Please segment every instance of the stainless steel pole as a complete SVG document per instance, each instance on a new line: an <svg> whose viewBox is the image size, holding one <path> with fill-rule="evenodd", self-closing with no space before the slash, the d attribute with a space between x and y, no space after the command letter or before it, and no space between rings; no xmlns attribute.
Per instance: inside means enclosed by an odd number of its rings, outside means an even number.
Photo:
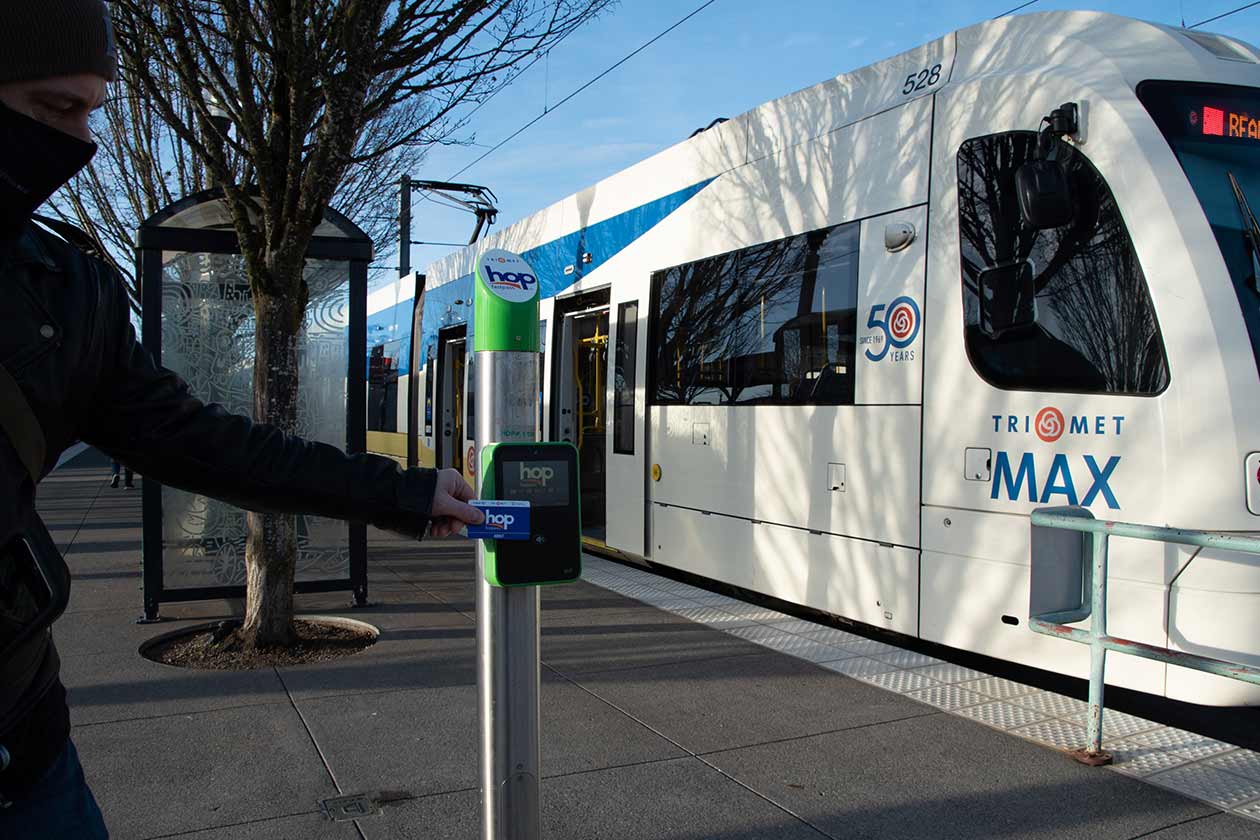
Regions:
<svg viewBox="0 0 1260 840"><path fill-rule="evenodd" d="M539 708L540 680L539 591L536 586L494 587L486 581L484 543L477 541L477 631L481 836L485 840L538 840L540 836L539 801ZM476 355L476 445L478 450L490 443L508 440L516 442L538 440L539 356L536 352L508 351L479 351ZM478 487L484 483L482 458L477 459Z"/></svg>

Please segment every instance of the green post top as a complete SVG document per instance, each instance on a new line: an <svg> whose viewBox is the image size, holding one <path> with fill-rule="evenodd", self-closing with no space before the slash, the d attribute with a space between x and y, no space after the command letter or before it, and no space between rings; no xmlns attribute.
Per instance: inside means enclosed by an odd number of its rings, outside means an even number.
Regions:
<svg viewBox="0 0 1260 840"><path fill-rule="evenodd" d="M479 257L475 270L474 317L474 351L510 351L539 352L539 281L531 266L519 255L502 249L490 249Z"/></svg>

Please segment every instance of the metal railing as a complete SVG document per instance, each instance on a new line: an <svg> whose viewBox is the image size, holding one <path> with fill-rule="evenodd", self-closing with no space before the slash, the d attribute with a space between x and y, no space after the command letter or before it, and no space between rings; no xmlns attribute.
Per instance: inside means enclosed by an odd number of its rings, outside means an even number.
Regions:
<svg viewBox="0 0 1260 840"><path fill-rule="evenodd" d="M1109 635L1106 630L1108 542L1112 536L1234 551L1260 555L1260 537L1227 534L1097 520L1082 507L1038 509L1032 513L1032 585L1030 589L1030 628L1039 633L1090 645L1088 744L1071 755L1077 760L1090 765L1111 764L1111 756L1102 749L1104 674L1108 649L1260 685L1260 668L1151 645ZM1092 617L1090 629L1067 626Z"/></svg>

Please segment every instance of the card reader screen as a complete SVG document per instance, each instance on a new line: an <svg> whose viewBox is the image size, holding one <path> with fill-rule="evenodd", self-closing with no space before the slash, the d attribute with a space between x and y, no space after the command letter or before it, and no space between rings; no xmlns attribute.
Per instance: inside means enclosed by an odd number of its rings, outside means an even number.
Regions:
<svg viewBox="0 0 1260 840"><path fill-rule="evenodd" d="M529 501L534 507L557 507L569 505L569 463L563 460L509 461L502 464L503 486L499 497L508 500Z"/></svg>

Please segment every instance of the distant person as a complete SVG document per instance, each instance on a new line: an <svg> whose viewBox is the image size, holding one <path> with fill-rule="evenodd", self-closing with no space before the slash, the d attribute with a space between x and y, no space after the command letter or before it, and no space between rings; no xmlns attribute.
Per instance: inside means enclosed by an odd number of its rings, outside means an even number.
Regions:
<svg viewBox="0 0 1260 840"><path fill-rule="evenodd" d="M133 472L131 468L122 466L118 460L112 460L112 471L113 473L110 484L111 488L116 489L119 487L120 475L125 472L125 481L123 485L125 489L134 489Z"/></svg>
<svg viewBox="0 0 1260 840"><path fill-rule="evenodd" d="M20 621L31 612L20 588L23 540L37 544L51 543L34 509L35 481L51 471L60 453L80 438L162 483L223 499L244 508L282 513L305 513L363 521L413 536L446 536L484 517L467 503L474 492L455 470L400 469L391 459L369 455L348 456L332 446L304 441L198 401L175 373L159 368L136 341L123 282L103 264L31 224L31 213L89 162L96 150L87 121L116 77L116 61L107 9L102 0L6 0L0 4L0 284L0 367L0 467L0 648L17 647L0 664L0 837L4 840L95 840L108 835L72 744L65 690L59 679L59 659L48 627L22 642ZM41 460L32 433L32 424L46 442Z"/></svg>

